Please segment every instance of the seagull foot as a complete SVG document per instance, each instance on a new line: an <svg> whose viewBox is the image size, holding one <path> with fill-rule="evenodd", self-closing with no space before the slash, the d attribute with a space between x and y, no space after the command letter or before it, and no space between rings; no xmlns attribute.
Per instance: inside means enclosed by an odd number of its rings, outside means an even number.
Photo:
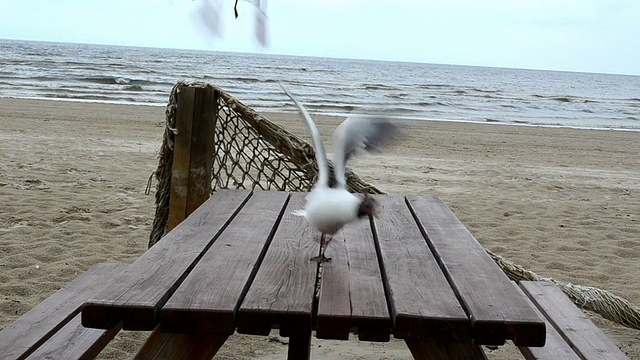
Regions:
<svg viewBox="0 0 640 360"><path fill-rule="evenodd" d="M318 262L320 264L327 262L331 262L331 258L325 257L324 255L321 255L313 257L309 260Z"/></svg>

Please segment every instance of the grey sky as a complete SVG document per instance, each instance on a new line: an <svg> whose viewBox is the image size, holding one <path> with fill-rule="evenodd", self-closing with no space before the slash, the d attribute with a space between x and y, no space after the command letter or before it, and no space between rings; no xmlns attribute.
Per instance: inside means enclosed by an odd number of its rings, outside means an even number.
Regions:
<svg viewBox="0 0 640 360"><path fill-rule="evenodd" d="M436 63L631 74L640 75L640 0L539 0L533 1L491 0L268 0L269 47L261 48L254 37L254 8L244 0L239 3L240 19L233 19L233 0L220 0L222 14L216 25L224 32L222 37L207 36L199 20L197 11L204 0L0 0L0 38L216 50L408 61Z"/></svg>

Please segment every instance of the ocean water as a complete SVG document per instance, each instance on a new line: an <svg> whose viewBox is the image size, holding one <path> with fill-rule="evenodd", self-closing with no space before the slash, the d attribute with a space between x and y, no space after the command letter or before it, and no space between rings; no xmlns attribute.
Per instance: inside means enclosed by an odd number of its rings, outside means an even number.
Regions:
<svg viewBox="0 0 640 360"><path fill-rule="evenodd" d="M185 50L0 40L0 97L31 98L153 105L165 105L173 85L180 80L208 82L219 86L258 111L295 112L295 108L278 86L278 81L287 85L305 104L311 113L337 115L353 113L383 113L391 116L416 119L608 129L640 130L640 76L563 72L430 64L214 52Z"/></svg>

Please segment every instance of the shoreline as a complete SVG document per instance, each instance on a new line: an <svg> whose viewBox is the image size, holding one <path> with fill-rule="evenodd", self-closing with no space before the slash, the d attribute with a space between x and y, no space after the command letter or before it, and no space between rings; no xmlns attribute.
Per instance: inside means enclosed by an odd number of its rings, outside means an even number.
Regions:
<svg viewBox="0 0 640 360"><path fill-rule="evenodd" d="M349 165L360 177L385 192L405 195L422 194L439 196L484 247L546 278L608 290L640 306L640 156L640 136L638 132L561 129L438 121L407 121L402 140L382 153L357 157ZM0 291L0 329L5 327L97 262L131 263L146 250L155 212L155 180L150 195L144 194L149 176L155 169L165 127L165 107L0 98ZM411 359L405 343L372 344L358 341L326 342L313 338L313 355L327 360L366 358ZM278 359L286 355L286 346L270 338L233 335L215 359ZM632 358L640 358L640 331L620 326L587 311L588 316ZM131 357L147 334L123 332L98 357L107 360ZM309 142L308 130L298 114L264 113L266 117ZM319 131L327 141L341 118L316 115ZM512 344L490 352L490 360L522 359Z"/></svg>
<svg viewBox="0 0 640 360"><path fill-rule="evenodd" d="M585 127L564 125L544 124L531 124L517 121L511 122L507 122L492 120L479 121L454 119L439 119L424 117L418 117L410 115L398 115L390 114L388 117L402 121L422 121L452 123L462 123L492 125L509 126L518 126L538 128L563 129L606 131L640 132L640 127L636 129L628 128L602 127ZM46 101L59 102L82 103L111 105L134 106L162 107L165 108L167 104L119 101L80 99L51 98L41 97L21 97L1 96L0 94L0 99L6 99L22 101ZM258 113L265 114L297 114L299 112L274 109L263 110L258 108L254 108ZM309 110L311 115L316 116L339 118L347 117L352 114L340 113L319 113ZM357 115L367 116L372 114L362 113L353 113Z"/></svg>

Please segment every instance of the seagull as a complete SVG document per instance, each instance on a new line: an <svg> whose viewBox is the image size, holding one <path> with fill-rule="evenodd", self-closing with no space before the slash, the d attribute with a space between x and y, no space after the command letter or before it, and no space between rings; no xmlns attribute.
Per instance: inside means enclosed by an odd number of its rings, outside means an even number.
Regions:
<svg viewBox="0 0 640 360"><path fill-rule="evenodd" d="M318 166L318 176L316 182L305 199L306 203L304 209L292 211L294 215L305 217L312 226L324 236L330 236L325 245L331 240L332 236L347 224L363 218L376 215L375 200L365 194L362 198L347 191L345 167L348 160L358 151L378 151L382 146L387 144L390 136L398 130L398 126L383 117L350 116L337 127L334 133L333 143L334 147L334 157L335 187L330 187L329 178L329 165L320 134L312 118L304 107L284 85L280 84L284 92L291 99L302 114L311 136ZM331 259L321 256L310 259L322 263Z"/></svg>

